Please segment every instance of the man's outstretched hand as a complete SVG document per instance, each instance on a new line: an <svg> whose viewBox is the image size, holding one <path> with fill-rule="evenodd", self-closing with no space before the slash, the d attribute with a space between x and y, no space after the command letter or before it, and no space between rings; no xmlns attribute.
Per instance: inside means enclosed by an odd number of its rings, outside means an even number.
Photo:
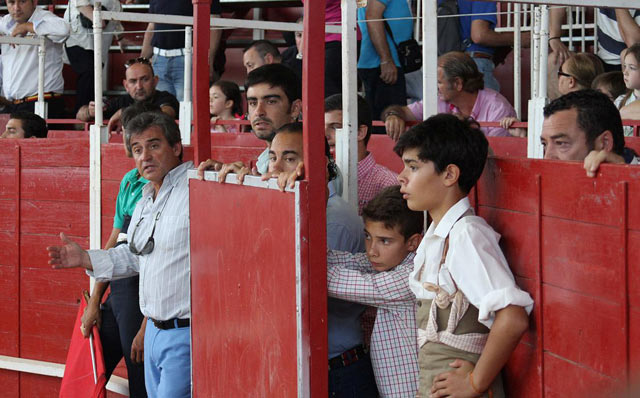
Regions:
<svg viewBox="0 0 640 398"><path fill-rule="evenodd" d="M60 233L60 236L63 246L49 246L47 249L50 258L48 263L55 269L66 268L84 267L89 270L93 270L90 258L86 250L82 249L78 244L68 238L64 233Z"/></svg>

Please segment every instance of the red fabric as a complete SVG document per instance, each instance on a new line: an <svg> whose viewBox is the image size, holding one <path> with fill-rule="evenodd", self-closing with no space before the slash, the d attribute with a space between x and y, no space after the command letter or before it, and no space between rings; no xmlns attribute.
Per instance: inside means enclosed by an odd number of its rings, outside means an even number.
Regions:
<svg viewBox="0 0 640 398"><path fill-rule="evenodd" d="M95 325L92 329L94 352L96 362L97 384L94 382L94 378L90 347L90 339L83 336L80 328L82 315L86 306L85 300L83 299L80 306L74 326L66 362L65 370L60 389L60 398L106 398L106 381L105 368L102 347L97 327Z"/></svg>

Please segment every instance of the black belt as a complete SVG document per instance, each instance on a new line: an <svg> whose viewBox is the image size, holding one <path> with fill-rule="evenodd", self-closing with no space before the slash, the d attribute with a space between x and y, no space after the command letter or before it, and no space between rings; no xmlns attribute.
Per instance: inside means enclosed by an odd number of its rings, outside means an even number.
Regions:
<svg viewBox="0 0 640 398"><path fill-rule="evenodd" d="M329 370L332 370L345 367L365 358L368 356L368 351L361 345L359 345L349 350L348 350L337 356L329 359Z"/></svg>
<svg viewBox="0 0 640 398"><path fill-rule="evenodd" d="M190 319L181 319L175 318L163 321L159 321L151 318L151 319L155 326L159 329L166 330L176 328L181 328L190 326Z"/></svg>

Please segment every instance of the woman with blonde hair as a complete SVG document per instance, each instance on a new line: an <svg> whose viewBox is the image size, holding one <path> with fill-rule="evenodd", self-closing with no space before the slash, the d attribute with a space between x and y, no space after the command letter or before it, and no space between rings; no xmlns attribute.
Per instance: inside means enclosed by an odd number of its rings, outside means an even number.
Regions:
<svg viewBox="0 0 640 398"><path fill-rule="evenodd" d="M600 74L604 72L604 67L602 61L593 54L589 53L577 53L570 56L561 66L558 71L558 89L561 95L564 95L571 92L591 88L592 81Z"/></svg>

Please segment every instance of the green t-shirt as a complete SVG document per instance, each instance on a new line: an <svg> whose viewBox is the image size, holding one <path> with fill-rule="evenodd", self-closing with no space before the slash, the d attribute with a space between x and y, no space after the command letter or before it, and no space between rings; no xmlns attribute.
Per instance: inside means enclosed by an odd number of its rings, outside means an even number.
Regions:
<svg viewBox="0 0 640 398"><path fill-rule="evenodd" d="M120 229L122 228L124 221L124 216L127 215L131 216L137 203L141 199L142 193L142 188L149 181L138 174L137 168L134 168L127 173L123 178L120 185L119 192L117 197L115 214L114 218L113 227Z"/></svg>

